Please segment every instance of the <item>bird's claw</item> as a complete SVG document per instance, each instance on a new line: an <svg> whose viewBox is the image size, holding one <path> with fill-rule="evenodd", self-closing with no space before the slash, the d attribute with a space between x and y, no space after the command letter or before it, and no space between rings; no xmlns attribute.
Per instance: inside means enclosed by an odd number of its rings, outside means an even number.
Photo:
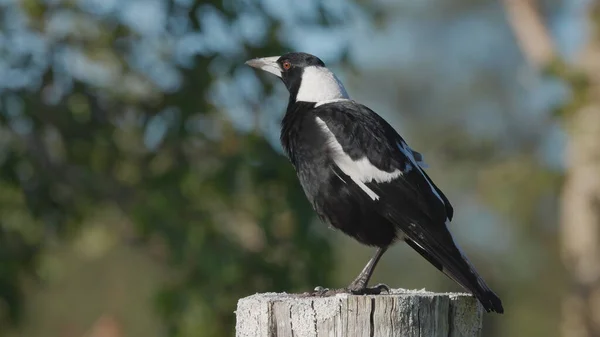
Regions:
<svg viewBox="0 0 600 337"><path fill-rule="evenodd" d="M333 289L325 288L321 286L318 286L314 288L314 290L308 295L313 296L323 296L323 297L335 295L341 293L346 293L349 291L348 290L344 288L338 289Z"/></svg>
<svg viewBox="0 0 600 337"><path fill-rule="evenodd" d="M391 289L386 284L380 283L376 285L373 287L379 289L380 294L383 289L387 294L391 294Z"/></svg>
<svg viewBox="0 0 600 337"><path fill-rule="evenodd" d="M328 288L325 288L321 286L318 286L314 288L313 293L323 293L329 290Z"/></svg>
<svg viewBox="0 0 600 337"><path fill-rule="evenodd" d="M387 294L391 294L390 288L386 285L381 283L371 287L367 287L359 289L349 289L349 290L352 294L359 295L378 295L382 293L384 290Z"/></svg>
<svg viewBox="0 0 600 337"><path fill-rule="evenodd" d="M372 287L354 288L350 286L346 288L334 289L325 288L321 286L315 287L313 291L306 294L310 296L314 296L325 297L343 293L347 293L355 295L378 295L384 292L390 295L391 291L387 285L381 283Z"/></svg>

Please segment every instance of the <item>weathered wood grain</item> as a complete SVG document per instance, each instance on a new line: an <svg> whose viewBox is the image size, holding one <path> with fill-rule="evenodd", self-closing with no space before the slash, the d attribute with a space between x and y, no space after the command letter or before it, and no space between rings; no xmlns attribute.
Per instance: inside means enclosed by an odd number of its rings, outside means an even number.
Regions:
<svg viewBox="0 0 600 337"><path fill-rule="evenodd" d="M422 337L475 337L480 335L483 311L477 300L468 294L454 293L434 293L423 291L393 290L391 294L358 296L346 294L340 294L330 297L309 297L297 294L273 293L257 294L239 300L237 310L236 337L364 337L383 336Z"/></svg>

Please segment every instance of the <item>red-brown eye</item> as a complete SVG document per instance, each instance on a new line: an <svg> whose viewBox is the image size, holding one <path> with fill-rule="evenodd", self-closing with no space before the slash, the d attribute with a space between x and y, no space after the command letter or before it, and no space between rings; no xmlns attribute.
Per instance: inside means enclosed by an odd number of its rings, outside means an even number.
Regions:
<svg viewBox="0 0 600 337"><path fill-rule="evenodd" d="M282 65L284 69L285 70L289 70L291 67L291 63L288 61L284 61Z"/></svg>

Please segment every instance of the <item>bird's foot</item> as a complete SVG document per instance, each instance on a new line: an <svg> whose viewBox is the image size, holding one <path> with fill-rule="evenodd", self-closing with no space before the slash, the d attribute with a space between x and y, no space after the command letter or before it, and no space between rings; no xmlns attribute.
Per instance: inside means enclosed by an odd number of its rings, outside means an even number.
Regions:
<svg viewBox="0 0 600 337"><path fill-rule="evenodd" d="M390 288L386 285L381 283L371 287L357 287L353 288L352 285L348 288L349 292L356 295L378 295L382 293L384 290L387 294L391 294Z"/></svg>
<svg viewBox="0 0 600 337"><path fill-rule="evenodd" d="M383 284L378 284L373 287L353 287L352 285L346 288L332 289L322 287L318 286L308 295L313 296L318 296L323 297L332 296L337 294L346 293L357 295L376 295L380 294L385 291L387 294L391 293L390 289L387 285Z"/></svg>
<svg viewBox="0 0 600 337"><path fill-rule="evenodd" d="M324 297L331 296L342 293L349 293L349 290L345 288L333 289L326 288L319 286L318 286L308 295L313 296L317 296Z"/></svg>

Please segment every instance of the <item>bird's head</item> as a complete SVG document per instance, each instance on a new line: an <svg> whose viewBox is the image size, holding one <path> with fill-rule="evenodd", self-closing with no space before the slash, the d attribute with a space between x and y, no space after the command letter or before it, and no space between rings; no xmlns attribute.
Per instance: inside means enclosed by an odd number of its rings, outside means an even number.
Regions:
<svg viewBox="0 0 600 337"><path fill-rule="evenodd" d="M295 52L277 56L252 59L245 63L249 66L263 70L278 76L285 84L290 94L290 101L321 102L340 99L348 99L348 95L343 85L331 71L325 67L324 62L317 57L306 53Z"/></svg>

